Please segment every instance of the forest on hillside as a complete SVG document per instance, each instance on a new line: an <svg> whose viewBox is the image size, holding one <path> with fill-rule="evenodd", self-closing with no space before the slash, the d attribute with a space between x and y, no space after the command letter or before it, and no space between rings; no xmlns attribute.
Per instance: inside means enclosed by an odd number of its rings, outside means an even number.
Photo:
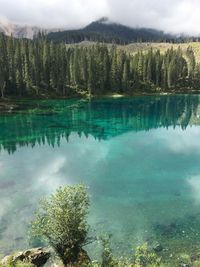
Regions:
<svg viewBox="0 0 200 267"><path fill-rule="evenodd" d="M114 45L110 47L104 44L97 44L88 47L80 46L72 46L68 47L63 43L56 44L48 41L43 37L34 40L20 39L15 39L11 37L6 37L2 34L0 37L0 92L2 98L9 96L15 96L19 97L24 96L64 96L68 97L76 95L102 95L114 93L127 94L132 94L139 92L177 91L184 90L189 92L194 89L196 90L200 88L200 64L196 62L194 52L190 46L184 54L180 47L176 50L172 48L163 53L158 50L155 51L151 49L147 52L139 51L137 53L131 54L119 49Z"/></svg>
<svg viewBox="0 0 200 267"><path fill-rule="evenodd" d="M47 34L47 39L56 43L63 42L67 44L71 44L78 43L85 41L100 42L122 45L138 42L159 42L166 43L164 42L171 43L180 43L192 41L197 42L199 41L199 37L182 35L178 36L177 35L169 34L159 30L148 28L140 28L136 27L134 28L123 25L119 23L115 23L111 21L106 16L100 19L91 23L85 27L81 29L73 30L63 30L55 32L51 32Z"/></svg>
<svg viewBox="0 0 200 267"><path fill-rule="evenodd" d="M134 42L164 42L162 41L177 42L184 41L187 39L181 38L176 37L157 30L145 28L132 28L116 23L111 23L108 18L103 18L98 21L95 21L85 27L85 28L77 30L67 30L63 31L51 32L47 34L47 39L58 43L60 42L64 42L68 44L79 43L84 41L101 42L117 44L122 44L120 45L128 44Z"/></svg>

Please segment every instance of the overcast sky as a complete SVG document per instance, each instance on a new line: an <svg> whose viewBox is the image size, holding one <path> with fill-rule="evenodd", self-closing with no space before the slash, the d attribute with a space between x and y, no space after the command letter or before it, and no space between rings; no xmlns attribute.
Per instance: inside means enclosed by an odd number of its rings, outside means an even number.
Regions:
<svg viewBox="0 0 200 267"><path fill-rule="evenodd" d="M27 24L45 27L56 27L77 28L86 25L86 24L103 16L107 16L113 21L119 22L131 26L151 27L164 30L168 32L179 33L200 34L200 0L0 0L0 17L18 23Z"/></svg>

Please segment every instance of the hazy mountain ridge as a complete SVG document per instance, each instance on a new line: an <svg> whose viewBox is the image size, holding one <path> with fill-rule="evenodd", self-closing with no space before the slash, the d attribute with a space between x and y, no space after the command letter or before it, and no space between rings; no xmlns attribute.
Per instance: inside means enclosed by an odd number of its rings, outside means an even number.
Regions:
<svg viewBox="0 0 200 267"><path fill-rule="evenodd" d="M53 32L61 30L59 29L47 29L40 27L25 25L21 25L13 23L7 20L1 19L0 17L0 32L1 32L8 36L12 36L11 35L16 38L22 38L33 39L35 35L36 37L40 31L41 33L48 34L49 32Z"/></svg>
<svg viewBox="0 0 200 267"><path fill-rule="evenodd" d="M70 44L75 43L79 43L85 41L100 42L120 44L127 44L135 42L180 42L191 37L186 36L169 34L159 30L148 28L141 28L137 27L133 28L111 21L108 18L104 17L100 19L91 23L80 29L73 30L59 29L46 29L38 27L25 25L18 25L11 22L0 19L0 32L2 32L6 35L10 36L12 35L17 38L26 38L31 39L35 36L40 32L45 33L50 41L60 42L64 42Z"/></svg>
<svg viewBox="0 0 200 267"><path fill-rule="evenodd" d="M127 44L132 42L145 41L162 41L175 38L173 35L167 34L162 31L157 30L148 28L132 28L128 26L122 25L122 24L110 21L108 18L103 17L99 20L93 22L81 29L77 30L68 30L51 33L47 34L48 39L58 42L63 41L67 43L77 43L85 41L97 41L109 43L123 44Z"/></svg>
<svg viewBox="0 0 200 267"><path fill-rule="evenodd" d="M8 21L2 20L0 20L0 32L3 32L5 35L10 36L12 35L13 37L20 38L26 38L31 39L41 31L46 31L38 27L23 25L23 26L16 24L13 23Z"/></svg>

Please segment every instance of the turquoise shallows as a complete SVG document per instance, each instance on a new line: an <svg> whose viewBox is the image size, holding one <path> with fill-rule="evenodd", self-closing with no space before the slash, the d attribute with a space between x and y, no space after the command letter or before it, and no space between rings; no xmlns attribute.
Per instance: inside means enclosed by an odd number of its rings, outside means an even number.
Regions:
<svg viewBox="0 0 200 267"><path fill-rule="evenodd" d="M82 182L87 185L91 199L91 210L89 216L89 220L93 230L92 234L106 232L113 235L113 247L116 252L127 254L137 245L147 241L151 244L158 242L168 249L166 253L186 247L194 251L200 239L200 119L199 96L193 95L181 95L177 96L151 96L126 98L98 98L91 100L38 100L16 101L17 107L12 113L0 113L0 253L5 254L11 251L21 249L39 244L37 240L27 241L27 227L39 199L55 191L58 186ZM94 246L89 250L95 254Z"/></svg>

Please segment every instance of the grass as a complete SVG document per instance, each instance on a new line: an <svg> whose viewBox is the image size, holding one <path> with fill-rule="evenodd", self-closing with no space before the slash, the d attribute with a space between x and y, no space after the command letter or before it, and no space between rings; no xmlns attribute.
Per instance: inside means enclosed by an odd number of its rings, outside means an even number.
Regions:
<svg viewBox="0 0 200 267"><path fill-rule="evenodd" d="M133 43L126 45L118 45L117 47L129 53L133 54L139 51L147 51L151 49L155 50L159 49L163 54L165 52L172 47L176 50L179 46L185 53L189 46L191 46L195 54L197 62L199 62L200 64L200 42L188 42L186 43L180 43L176 44L170 43ZM75 45L80 46L84 46L86 47L91 46L97 44L94 42L85 41ZM68 47L75 46L70 44L66 46ZM111 44L107 44L109 47L113 45Z"/></svg>
<svg viewBox="0 0 200 267"><path fill-rule="evenodd" d="M165 52L172 47L177 50L179 46L183 51L183 52L187 52L186 51L189 46L191 46L195 54L195 55L197 62L200 62L200 42L189 42L187 43L180 43L176 44L170 43L134 43L123 46L118 46L122 49L130 53L135 53L140 50L145 51L147 51L151 49L155 50L159 49L163 54Z"/></svg>

